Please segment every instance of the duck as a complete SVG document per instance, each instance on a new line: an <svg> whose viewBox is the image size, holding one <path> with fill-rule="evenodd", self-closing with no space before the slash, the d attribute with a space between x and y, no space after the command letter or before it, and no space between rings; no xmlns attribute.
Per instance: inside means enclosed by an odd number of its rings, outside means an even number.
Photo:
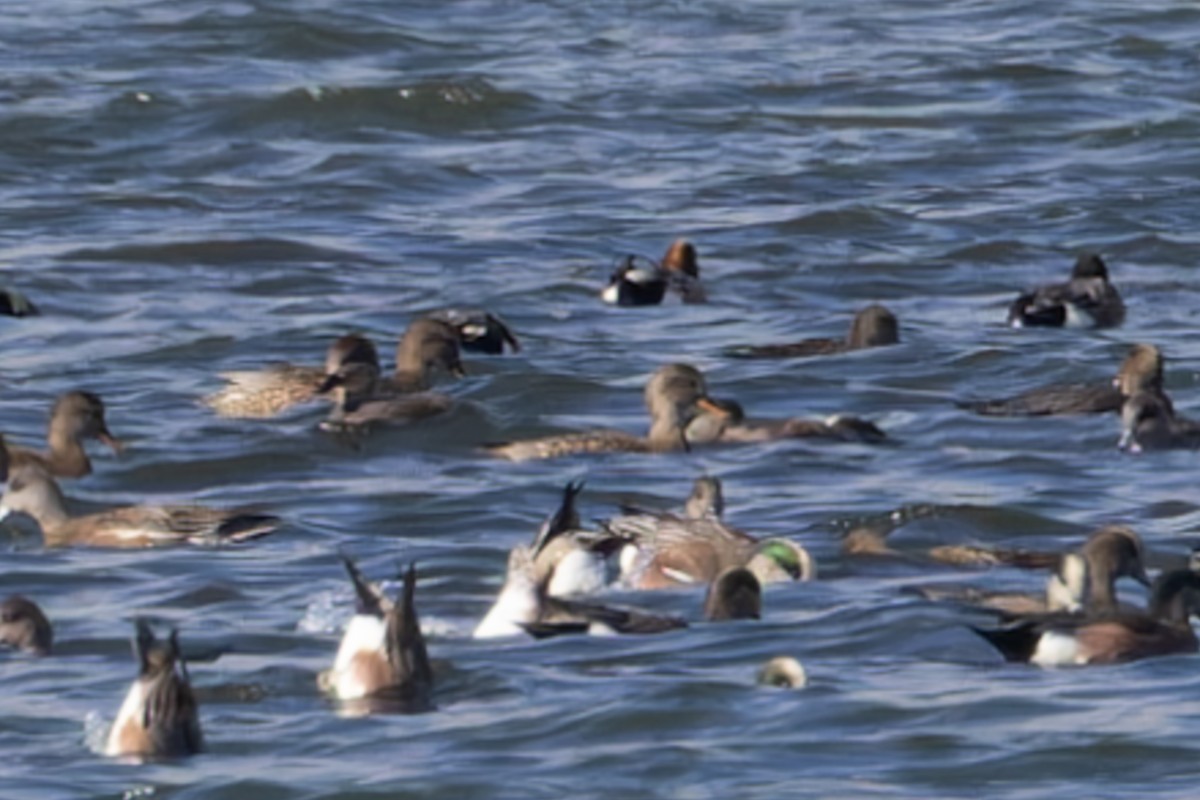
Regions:
<svg viewBox="0 0 1200 800"><path fill-rule="evenodd" d="M1190 570L1176 570L1159 575L1152 586L1149 606L1145 611L1116 610L1085 615L1020 620L1010 627L995 629L971 628L999 651L1006 661L1048 666L1111 664L1179 653L1194 653L1200 648L1188 619L1200 611L1200 575Z"/></svg>
<svg viewBox="0 0 1200 800"><path fill-rule="evenodd" d="M187 544L208 545L243 542L272 533L282 524L278 517L245 510L211 508L202 506L125 506L76 517L69 515L63 494L55 481L46 473L32 466L10 469L7 485L0 499L0 521L12 514L23 514L33 519L40 526L46 547L84 546L102 548L141 548Z"/></svg>
<svg viewBox="0 0 1200 800"><path fill-rule="evenodd" d="M279 364L260 370L227 372L220 375L228 385L203 399L202 403L223 418L264 419L275 417L297 405L319 399L321 386L329 376L352 364L365 364L379 369L378 351L370 340L358 333L338 337L327 349L325 368ZM398 394L423 391L429 388L435 372L441 370L457 378L465 374L460 360L459 333L454 327L438 319L418 318L411 323L397 346L395 372L381 381L381 391Z"/></svg>
<svg viewBox="0 0 1200 800"><path fill-rule="evenodd" d="M669 514L643 513L619 515L601 524L602 529L625 544L620 554L621 582L635 589L656 589L695 584L711 584L724 571L733 567L745 567L763 584L796 580L815 580L817 572L816 562L804 547L787 538L757 539L712 517L687 518Z"/></svg>
<svg viewBox="0 0 1200 800"><path fill-rule="evenodd" d="M1102 328L1119 326L1125 319L1125 307L1118 291L1110 282L1108 268L1099 254L1089 252L1079 254L1068 282L1042 286L1020 295L1010 306L1007 321L1011 327L1059 327Z"/></svg>
<svg viewBox="0 0 1200 800"><path fill-rule="evenodd" d="M0 315L5 315L15 317L37 316L42 312L23 294L14 289L6 287L0 287Z"/></svg>
<svg viewBox="0 0 1200 800"><path fill-rule="evenodd" d="M1012 592L989 592L970 587L920 587L916 590L928 600L949 601L988 611L995 611L1006 617L1061 613L1110 612L1119 608L1115 585L1119 578L1128 577L1147 587L1151 583L1146 571L1143 543L1135 530L1123 525L1107 525L1093 532L1078 550L1061 556L1047 580L1045 592L1040 595Z"/></svg>
<svg viewBox="0 0 1200 800"><path fill-rule="evenodd" d="M614 452L655 453L683 451L689 448L684 436L684 428L697 411L697 404L704 401L707 391L703 375L693 367L683 364L669 364L659 368L645 386L644 399L651 418L649 433L643 437L616 430L602 430L556 435L534 439L486 445L484 450L487 454L512 461L556 458L570 455Z"/></svg>
<svg viewBox="0 0 1200 800"><path fill-rule="evenodd" d="M452 308L434 311L426 315L427 318L443 322L453 327L458 333L460 347L464 350L494 355L502 355L506 348L513 353L518 353L521 349L520 342L511 329L499 316L482 309L465 309Z"/></svg>
<svg viewBox="0 0 1200 800"><path fill-rule="evenodd" d="M626 256L612 274L609 283L601 293L602 300L610 305L625 306L643 306L660 304L666 295L668 289L674 290L685 304L706 303L706 294L699 280L698 260L694 245L684 239L677 239L671 244L660 262L632 255Z"/></svg>
<svg viewBox="0 0 1200 800"><path fill-rule="evenodd" d="M508 637L527 634L535 638L546 638L563 634L586 633L593 635L638 634L655 634L686 627L686 622L680 618L641 610L552 596L546 591L554 575L539 574L531 549L524 544L510 549L505 581L500 593L473 633L473 638L482 639Z"/></svg>
<svg viewBox="0 0 1200 800"><path fill-rule="evenodd" d="M1111 413L1119 411L1126 400L1141 391L1162 392L1164 363L1164 358L1160 349L1150 344L1140 343L1133 345L1114 379L1109 383L1052 385L1041 387L1003 399L955 401L958 406L984 416L1040 416Z"/></svg>
<svg viewBox="0 0 1200 800"><path fill-rule="evenodd" d="M14 594L7 597L0 605L0 643L35 656L45 656L50 653L53 643L53 629L47 617L38 605L24 596Z"/></svg>
<svg viewBox="0 0 1200 800"><path fill-rule="evenodd" d="M754 572L745 567L730 567L719 573L709 586L704 603L704 617L710 621L723 621L743 619L760 619L762 612L762 586Z"/></svg>
<svg viewBox="0 0 1200 800"><path fill-rule="evenodd" d="M536 583L545 583L547 595L557 597L593 594L605 588L612 582L614 575L611 559L624 543L602 532L583 530L575 502L585 483L581 482L567 482L564 488L559 506L541 525L530 546L533 563L533 578Z"/></svg>
<svg viewBox="0 0 1200 800"><path fill-rule="evenodd" d="M1120 450L1131 453L1140 453L1147 450L1180 449L1191 449L1200 448L1200 422L1176 414L1168 396L1160 391L1141 391L1128 398L1121 408L1122 432L1117 446Z"/></svg>
<svg viewBox="0 0 1200 800"><path fill-rule="evenodd" d="M887 442L887 434L872 422L852 415L834 414L822 420L798 418L778 419L746 419L742 406L734 401L719 400L702 404L700 412L689 423L685 430L685 439L689 445L710 444L750 444L797 438L833 439L838 441L877 444Z"/></svg>
<svg viewBox="0 0 1200 800"><path fill-rule="evenodd" d="M406 424L446 412L454 405L451 398L440 393L424 392L401 394L389 394L387 385L381 380L378 367L367 363L348 363L340 366L333 373L329 374L318 388L318 395L330 395L334 400L333 408L320 426L323 430L337 432L360 431L377 424Z"/></svg>
<svg viewBox="0 0 1200 800"><path fill-rule="evenodd" d="M807 686L808 680L806 671L800 662L792 656L776 656L767 661L760 669L757 676L757 683L764 686L791 689L801 689Z"/></svg>
<svg viewBox="0 0 1200 800"><path fill-rule="evenodd" d="M791 343L748 346L734 348L728 351L729 355L740 358L783 358L834 355L864 349L898 344L900 340L897 319L891 311L881 304L870 304L856 313L846 337L841 339L827 338L813 338Z"/></svg>
<svg viewBox="0 0 1200 800"><path fill-rule="evenodd" d="M82 443L88 439L96 439L107 446L116 454L123 452L123 444L109 432L105 418L105 405L99 396L91 392L80 390L73 390L60 395L53 404L47 431L48 451L42 452L10 445L6 446L9 465L14 468L33 465L58 478L80 478L92 473L92 464Z"/></svg>
<svg viewBox="0 0 1200 800"><path fill-rule="evenodd" d="M179 643L177 630L172 629L166 641L158 640L146 620L138 619L135 624L134 654L139 666L139 674L126 695L108 737L105 749L106 756L145 759L181 757L201 752L204 746L197 705Z"/></svg>
<svg viewBox="0 0 1200 800"><path fill-rule="evenodd" d="M428 710L431 706L434 678L414 601L417 577L415 564L410 563L405 574L401 597L397 600L390 599L379 586L367 581L353 561L343 554L342 560L355 590L357 611L348 624L331 669L320 674L318 684L336 699L343 701L381 700L382 704L372 703L372 710L391 708L406 711Z"/></svg>

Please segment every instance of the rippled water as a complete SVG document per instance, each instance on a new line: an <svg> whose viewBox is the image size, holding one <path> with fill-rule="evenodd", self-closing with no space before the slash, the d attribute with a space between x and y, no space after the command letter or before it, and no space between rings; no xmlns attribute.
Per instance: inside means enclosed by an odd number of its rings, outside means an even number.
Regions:
<svg viewBox="0 0 1200 800"><path fill-rule="evenodd" d="M45 551L28 533L7 537L3 588L36 597L58 625L59 655L46 661L2 657L0 794L16 797L141 796L227 798L711 796L1195 796L1196 658L1051 672L1006 666L964 626L980 620L900 592L950 571L843 560L835 534L856 519L919 503L943 508L895 536L901 545L951 541L1066 548L1099 522L1127 521L1144 535L1159 567L1185 554L1200 526L1191 452L1122 457L1113 418L976 419L953 408L952 397L1001 395L1049 382L1106 379L1133 340L1162 345L1178 407L1198 414L1195 260L1200 202L1200 8L1185 2L574 3L206 2L11 3L0 26L1 282L26 291L46 315L0 322L0 427L15 441L39 442L53 396L83 386L106 398L112 430L132 445L122 459L98 455L95 474L66 488L87 505L171 499L269 506L289 521L283 533L241 549L156 552ZM756 534L798 536L822 562L822 581L769 590L764 622L702 626L654 638L476 642L466 638L499 586L508 547L527 539L568 478L586 477L585 517L610 515L622 499L670 507L702 471L724 478L732 522ZM518 357L469 359L470 378L444 387L462 402L452 414L416 428L379 432L356 449L317 432L315 409L269 423L217 420L196 403L223 371L284 359L316 364L332 336L360 329L389 347L417 313L458 303L501 312L527 345ZM877 420L899 443L893 447L783 443L665 457L621 456L514 465L479 458L479 442L595 424L642 430L641 384L656 365L681 358L705 368L715 394L738 397L755 416L852 412ZM337 549L357 555L373 575L415 558L425 574L417 595L439 670L436 714L344 719L314 689L353 603ZM127 642L135 613L177 624L190 651L210 752L184 762L137 767L109 762L95 751L134 671ZM1062 275L1080 248L1103 252L1130 308L1126 326L1106 333L1011 331L1000 324L1015 290ZM711 304L632 310L602 308L596 293L617 253L657 254L677 235L696 241ZM901 318L902 346L825 360L727 361L723 347L840 333L865 301L885 301ZM755 688L756 666L782 652L806 662L812 687L797 694ZM630 600L698 618L700 595L681 591ZM983 584L1038 586L1037 575L978 574Z"/></svg>

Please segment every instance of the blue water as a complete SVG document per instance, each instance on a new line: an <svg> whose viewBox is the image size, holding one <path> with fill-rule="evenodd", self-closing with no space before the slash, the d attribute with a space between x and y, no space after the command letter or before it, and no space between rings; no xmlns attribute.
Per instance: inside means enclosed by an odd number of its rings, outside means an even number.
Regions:
<svg viewBox="0 0 1200 800"><path fill-rule="evenodd" d="M3 590L34 597L57 624L58 654L47 661L0 655L0 796L23 797L283 798L656 796L667 797L1194 797L1197 776L1196 657L1176 657L1112 668L1048 671L1006 666L965 625L987 621L901 591L935 579L1038 589L1041 576L998 570L959 576L948 569L841 557L838 534L856 521L925 503L940 509L894 535L899 548L954 542L1065 549L1105 521L1134 525L1158 567L1179 562L1199 536L1192 452L1122 456L1115 418L977 419L950 400L1111 377L1130 342L1154 342L1168 354L1167 385L1182 413L1199 414L1194 269L1200 201L1200 8L1181 2L648 3L132 2L58 2L10 4L0 25L0 283L21 289L46 312L39 318L0 321L0 429L15 442L39 444L52 398L76 386L101 393L126 455L95 454L95 474L65 487L82 507L175 500L268 507L288 521L280 534L240 549L135 552L47 551L27 528L4 528ZM501 583L508 548L528 539L568 479L586 478L584 518L610 516L622 500L670 508L703 472L724 479L731 522L757 535L794 535L815 553L823 579L769 590L763 622L704 626L653 638L478 642L467 638ZM467 358L468 379L439 386L460 401L452 414L349 447L316 430L316 407L268 423L218 419L197 403L226 372L280 360L317 364L332 337L361 330L387 350L418 313L463 303L503 314L526 345L518 356ZM483 459L475 447L496 439L597 426L644 430L641 387L656 366L676 359L702 367L715 395L738 398L755 417L851 412L874 420L898 442L892 447L788 442L657 457L627 455L515 465ZM337 551L344 549L377 576L415 558L424 574L417 596L439 675L435 714L346 719L315 690L354 604ZM182 762L130 767L96 752L135 669L127 644L135 614L177 625L189 650L210 752ZM1012 331L1001 324L1017 290L1065 275L1080 249L1101 251L1129 305L1126 325L1106 332ZM597 295L615 258L629 251L656 256L679 235L697 243L709 305L607 309ZM822 360L734 361L724 347L842 333L856 308L884 301L901 319L901 346ZM778 653L801 658L812 683L803 693L776 693L753 685L757 666ZM700 619L699 593L618 598Z"/></svg>

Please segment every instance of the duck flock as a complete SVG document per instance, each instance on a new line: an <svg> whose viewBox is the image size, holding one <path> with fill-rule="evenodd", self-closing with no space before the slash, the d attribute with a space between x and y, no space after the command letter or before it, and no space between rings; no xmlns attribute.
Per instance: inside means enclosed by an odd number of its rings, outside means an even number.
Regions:
<svg viewBox="0 0 1200 800"><path fill-rule="evenodd" d="M614 585L638 592L693 586L705 621L760 618L764 584L816 580L819 568L806 548L789 538L758 538L726 523L721 481L702 475L679 513L630 508L594 525L584 525L576 506L585 485L568 482L556 507L529 542L511 548L502 588L473 636L645 635L687 627L686 619L648 609L607 605L594 596ZM849 529L841 544L847 557L916 560L964 566L992 565L1046 571L1046 591L1035 595L992 592L969 584L918 587L925 599L995 614L996 624L973 629L1007 660L1047 666L1105 664L1199 649L1189 618L1200 609L1200 569L1169 570L1151 580L1140 536L1127 526L1111 525L1094 532L1074 552L1056 553L962 545L936 547L920 552L895 548L887 541L895 520ZM223 375L226 385L201 403L221 418L268 420L303 404L329 408L319 428L340 436L363 437L377 426L410 424L449 411L455 402L432 388L440 380L463 375L462 353L497 355L521 349L520 341L500 317L487 311L450 309L414 319L397 345L394 371L385 374L375 344L360 334L346 334L329 345L323 366L282 364ZM275 532L283 521L259 510L177 506L131 506L72 516L58 482L86 477L93 470L85 445L93 439L120 453L123 445L109 430L102 398L80 389L60 396L51 410L45 451L0 442L0 520L16 514L36 522L46 547L136 548L197 545L238 545ZM747 446L791 437L886 446L889 434L870 420L841 415L823 419L755 419L731 399L711 396L704 375L690 364L669 363L652 373L643 392L650 423L646 431L588 430L524 440L479 443L477 457L519 461L637 452L654 459L706 447ZM419 712L433 709L437 682L417 615L418 568L409 563L396 597L363 574L345 553L339 555L354 591L357 608L327 669L313 683L349 713ZM1119 447L1131 452L1200 445L1200 425L1178 415L1163 388L1163 354L1151 344L1134 344L1109 383L1041 387L1009 398L959 400L963 412L994 416L1120 414ZM121 704L104 746L107 755L141 760L185 756L203 749L201 718L176 630L158 633L138 618L133 639L138 674ZM1006 322L1015 327L1114 327L1124 322L1125 307L1100 255L1084 253L1067 280L1022 293L1010 306ZM660 260L628 255L620 260L600 298L617 307L706 302L695 246L679 239ZM826 357L900 342L900 326L891 311L875 303L857 313L846 337L729 348L727 358L766 359ZM34 599L13 595L0 604L0 641L35 658L53 655L53 627ZM763 684L801 688L807 680L802 664L784 654L760 667ZM13 318L38 314L37 306L16 291L2 290L0 312ZM1150 587L1146 609L1120 603L1116 584L1125 577Z"/></svg>

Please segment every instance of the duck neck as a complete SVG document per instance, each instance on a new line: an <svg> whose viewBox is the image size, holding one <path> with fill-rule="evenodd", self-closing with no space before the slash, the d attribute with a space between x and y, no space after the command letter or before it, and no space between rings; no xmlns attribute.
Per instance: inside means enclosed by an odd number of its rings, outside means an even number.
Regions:
<svg viewBox="0 0 1200 800"><path fill-rule="evenodd" d="M90 474L91 470L90 461L81 443L77 437L52 427L48 434L49 451L46 459L53 474L60 477L78 478Z"/></svg>
<svg viewBox="0 0 1200 800"><path fill-rule="evenodd" d="M655 452L674 452L688 449L683 427L674 415L660 416L653 420L647 439L651 450Z"/></svg>
<svg viewBox="0 0 1200 800"><path fill-rule="evenodd" d="M1116 576L1108 569L1099 568L1094 564L1089 564L1088 599L1088 605L1091 610L1103 612L1116 610L1117 606L1115 591Z"/></svg>

